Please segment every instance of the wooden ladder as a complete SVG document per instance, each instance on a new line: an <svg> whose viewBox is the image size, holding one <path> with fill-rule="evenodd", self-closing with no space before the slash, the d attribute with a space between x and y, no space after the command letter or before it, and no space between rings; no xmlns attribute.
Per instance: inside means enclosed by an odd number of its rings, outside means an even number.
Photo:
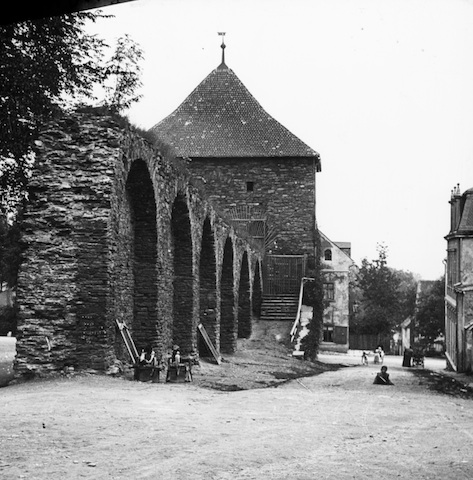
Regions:
<svg viewBox="0 0 473 480"><path fill-rule="evenodd" d="M133 364L137 364L139 359L139 355L129 330L125 322L123 321L116 320L117 325L120 331L130 356Z"/></svg>
<svg viewBox="0 0 473 480"><path fill-rule="evenodd" d="M222 364L221 363L221 358L211 341L202 323L199 323L198 328L207 346L211 352L218 365Z"/></svg>

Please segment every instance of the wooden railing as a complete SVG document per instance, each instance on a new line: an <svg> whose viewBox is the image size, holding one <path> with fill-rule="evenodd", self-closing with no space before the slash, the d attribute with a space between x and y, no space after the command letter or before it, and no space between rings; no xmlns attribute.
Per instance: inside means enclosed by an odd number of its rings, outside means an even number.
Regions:
<svg viewBox="0 0 473 480"><path fill-rule="evenodd" d="M295 337L297 333L300 323L302 306L305 281L314 279L303 277L301 280L300 284L299 297L297 313L296 318L290 332L291 338L291 343L294 342Z"/></svg>

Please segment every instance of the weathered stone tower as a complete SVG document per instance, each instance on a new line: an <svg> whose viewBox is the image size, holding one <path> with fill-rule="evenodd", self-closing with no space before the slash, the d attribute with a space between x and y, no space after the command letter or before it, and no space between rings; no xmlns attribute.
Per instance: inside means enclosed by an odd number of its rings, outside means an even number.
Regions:
<svg viewBox="0 0 473 480"><path fill-rule="evenodd" d="M321 170L320 155L309 147L268 114L251 94L231 69L227 67L222 55L222 63L205 78L175 111L154 126L151 130L162 140L173 147L178 157L187 160L189 170L194 177L200 179L212 203L223 209L238 229L245 232L265 248L265 279L264 288L267 295L297 294L306 265L306 256L314 256L316 173Z"/></svg>

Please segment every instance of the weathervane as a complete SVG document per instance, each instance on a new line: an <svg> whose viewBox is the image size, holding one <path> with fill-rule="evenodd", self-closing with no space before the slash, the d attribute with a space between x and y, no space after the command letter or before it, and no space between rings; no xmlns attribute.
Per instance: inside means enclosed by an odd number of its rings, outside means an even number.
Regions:
<svg viewBox="0 0 473 480"><path fill-rule="evenodd" d="M222 64L225 64L225 50L226 46L224 42L224 37L226 32L218 32L218 35L222 37L222 42L221 46L222 50Z"/></svg>

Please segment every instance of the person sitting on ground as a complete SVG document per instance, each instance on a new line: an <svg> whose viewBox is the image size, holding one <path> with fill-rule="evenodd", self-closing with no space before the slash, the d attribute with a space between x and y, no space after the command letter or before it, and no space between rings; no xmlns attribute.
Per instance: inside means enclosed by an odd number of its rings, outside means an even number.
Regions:
<svg viewBox="0 0 473 480"><path fill-rule="evenodd" d="M156 355L151 345L147 345L142 351L134 367L134 380L141 380L140 372L147 371L149 372L149 379L153 380L154 376L159 374L159 368L157 360Z"/></svg>
<svg viewBox="0 0 473 480"><path fill-rule="evenodd" d="M375 378L373 384L388 385L394 385L389 378L389 374L387 372L387 367L382 365L381 370L381 371L377 373Z"/></svg>
<svg viewBox="0 0 473 480"><path fill-rule="evenodd" d="M139 364L142 366L150 365L151 366L155 366L156 362L156 358L155 353L151 346L152 345L147 345L142 351L139 360Z"/></svg>

